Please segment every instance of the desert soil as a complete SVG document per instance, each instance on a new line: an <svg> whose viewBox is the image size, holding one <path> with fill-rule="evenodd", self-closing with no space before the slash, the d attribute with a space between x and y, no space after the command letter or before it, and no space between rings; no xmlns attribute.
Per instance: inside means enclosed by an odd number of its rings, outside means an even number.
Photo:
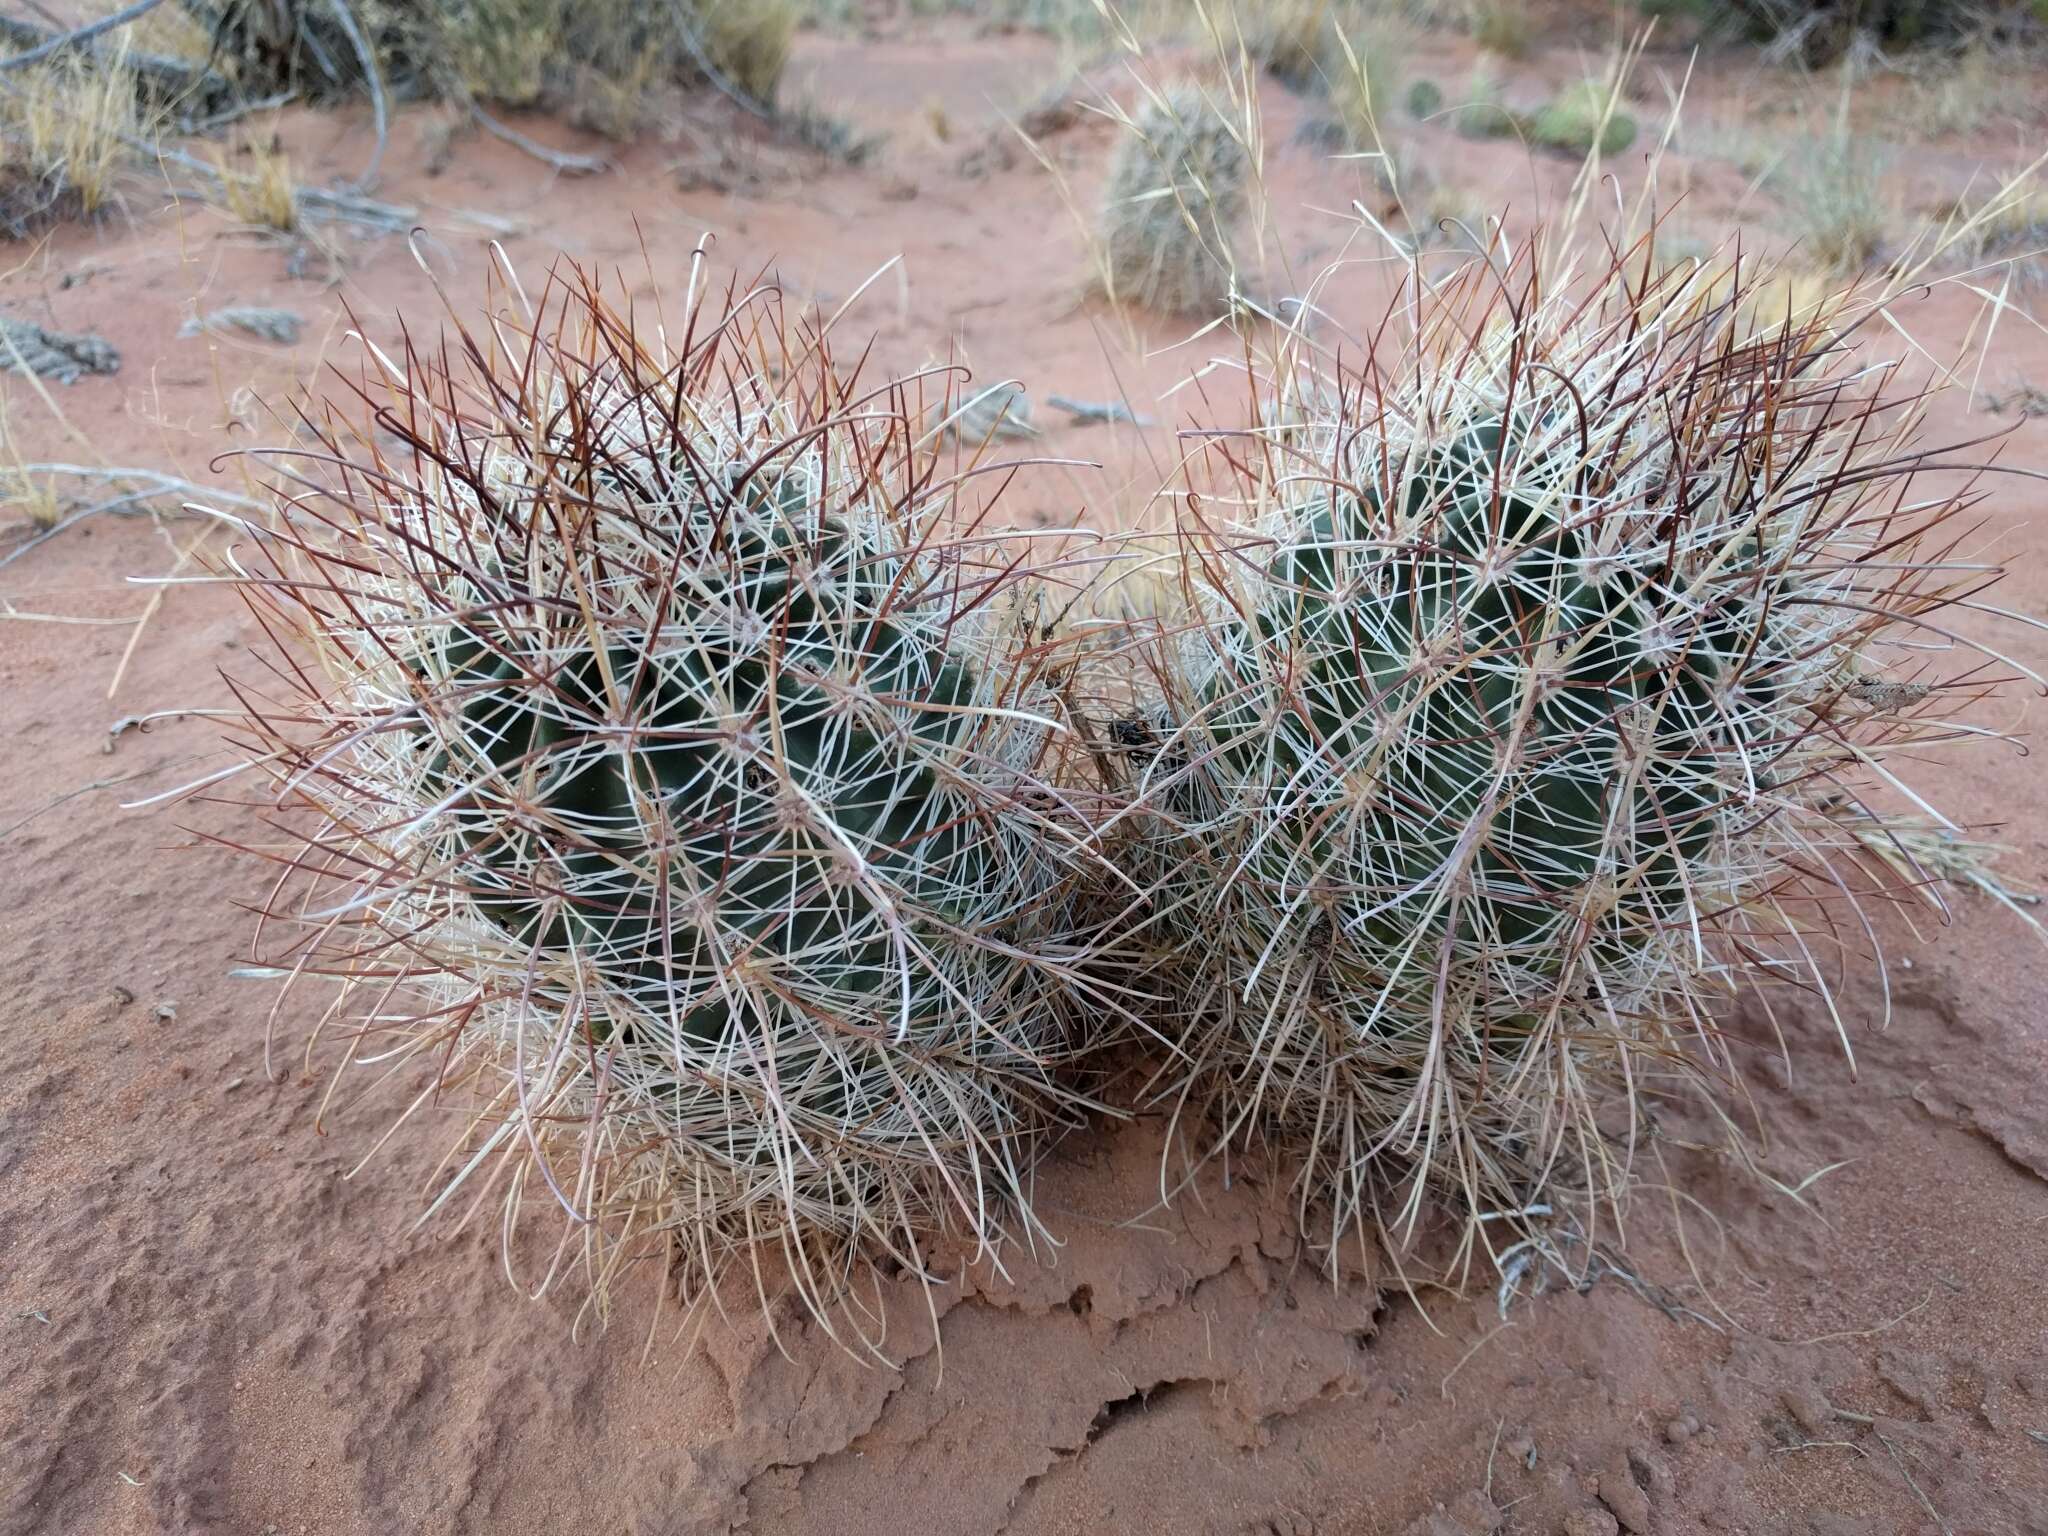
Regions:
<svg viewBox="0 0 2048 1536"><path fill-rule="evenodd" d="M206 584L141 587L229 544L200 520L97 517L0 568L0 1456L0 1533L897 1533L1692 1533L2048 1533L2048 947L1980 896L1955 897L1956 923L1885 917L1891 1013L1871 980L1844 989L1853 1073L1822 1007L1780 1000L1785 1056L1753 1001L1730 1013L1770 1136L1764 1165L1799 1201L1667 1135L1627 1237L1633 1274L1516 1295L1405 1293L1382 1263L1333 1290L1279 1195L1252 1175L1153 1210L1160 1128L1143 1122L1068 1143L1044 1177L1059 1249L1005 1255L1006 1274L942 1257L943 1286L883 1286L879 1356L859 1361L782 1303L767 1326L746 1294L681 1333L652 1272L629 1282L601 1328L569 1288L532 1300L536 1253L518 1249L509 1281L491 1216L413 1226L452 1125L421 1114L369 1158L393 1099L346 1093L321 1117L332 1058L303 1051L316 1003L303 993L273 1022L271 985L237 979L267 875L205 841L272 837L251 810L210 802L123 809L221 765L222 675L257 676L266 642L231 592ZM342 235L335 265L139 183L123 217L14 250L0 308L117 345L121 371L37 393L5 377L8 424L26 457L150 466L238 487L237 451L280 439L270 412L325 361L355 366L349 331L435 333L441 283L458 307L479 301L493 232L529 279L561 255L609 271L643 305L679 288L700 232L730 269L773 264L792 296L834 306L892 256L904 258L848 315L886 368L958 353L984 377L1095 400L1129 394L1157 427L1071 426L1040 401L1041 452L1101 464L1042 471L1010 510L1045 523L1143 518L1195 400L1165 392L1221 344L1084 298L1082 244L1058 185L1002 126L1059 77L1049 43L964 29L804 40L793 75L890 144L871 165L833 165L703 105L676 139L623 149L607 176L558 179L502 143L458 136L436 175L431 111L402 116L380 196L419 207L420 240ZM1294 137L1308 106L1268 83L1268 272L1311 272L1345 246L1343 210L1371 178ZM1956 819L1999 827L2014 884L2048 882L2037 760L1995 742L1922 767ZM1414 162L1524 230L1562 205L1573 167L1410 124ZM1783 246L1775 207L1730 166L1677 154L1664 168L1689 232ZM2015 567L2001 602L2037 614L2048 590L2041 480L1993 483L1974 544ZM366 112L288 115L278 127L306 181L353 175L369 142ZM1916 149L1898 186L1919 207L2026 148L1995 133ZM233 303L289 307L308 321L295 346L179 332L187 316ZM1113 129L1086 113L1045 140L1081 206L1092 201ZM2041 332L2009 314L1994 335L1984 389L2048 375ZM1953 353L1978 309L1946 288L1901 310L1932 352ZM1693 89L1706 104L1774 86L1749 57L1708 66ZM2006 427L1960 388L1942 397L1931 430L1966 438ZM1368 263L1337 286L1344 315L1370 315L1386 274ZM1570 75L1578 57L1563 38L1513 77L1519 89ZM1971 616L2022 661L2048 668L2048 637ZM2048 423L2004 440L2005 465L2048 470ZM1441 41L1419 62L1450 82L1472 61ZM1646 79L1683 73L1682 56L1652 54ZM1114 65L1090 85L1129 91Z"/></svg>

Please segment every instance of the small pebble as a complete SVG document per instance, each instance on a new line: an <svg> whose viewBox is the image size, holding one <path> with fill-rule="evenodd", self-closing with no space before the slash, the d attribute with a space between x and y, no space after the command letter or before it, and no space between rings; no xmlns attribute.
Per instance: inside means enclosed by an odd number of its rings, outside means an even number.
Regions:
<svg viewBox="0 0 2048 1536"><path fill-rule="evenodd" d="M1663 1431L1665 1440L1674 1446L1683 1445L1698 1433L1700 1427L1696 1419L1688 1413L1673 1419L1666 1424Z"/></svg>
<svg viewBox="0 0 2048 1536"><path fill-rule="evenodd" d="M1825 1396L1812 1386L1787 1389L1782 1395L1783 1404L1800 1428L1809 1434L1817 1436L1831 1427L1833 1416L1832 1408Z"/></svg>
<svg viewBox="0 0 2048 1536"><path fill-rule="evenodd" d="M228 1081L224 1086L224 1092L231 1093L239 1089L244 1085L245 1079L241 1077L237 1077Z"/></svg>

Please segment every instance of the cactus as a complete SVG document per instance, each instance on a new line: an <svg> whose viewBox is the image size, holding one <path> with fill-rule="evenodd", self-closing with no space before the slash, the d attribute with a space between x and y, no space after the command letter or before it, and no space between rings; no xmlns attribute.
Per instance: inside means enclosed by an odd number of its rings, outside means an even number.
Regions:
<svg viewBox="0 0 2048 1536"><path fill-rule="evenodd" d="M302 972L339 976L398 1054L436 1060L435 1082L475 1084L477 1121L449 1187L502 1159L512 1208L542 1182L570 1217L599 1279L653 1232L703 1280L739 1247L779 1242L816 1306L855 1256L887 1248L910 1263L928 1227L956 1225L981 1242L1033 1225L1021 1185L1036 1137L1076 1102L1053 1074L1070 1052L1064 997L1089 941L1075 919L1075 881L1093 857L1088 800L1064 760L1066 733L1013 554L954 506L961 480L923 440L915 386L865 392L835 371L819 333L790 323L766 288L659 333L609 309L592 284L555 284L536 318L496 322L494 345L464 334L467 378L416 355L383 367L382 423L403 450L325 427L313 457L338 467L267 541L274 563L248 589L315 652L323 671L294 667L291 701L251 704L250 725L285 799L311 804L324 820L289 864L312 878L298 902ZM683 338L675 352L649 350L652 334Z"/></svg>
<svg viewBox="0 0 2048 1536"><path fill-rule="evenodd" d="M1173 314L1197 314L1218 311L1228 302L1234 270L1233 231L1247 209L1248 155L1243 141L1199 87L1184 82L1147 95L1134 116L1126 118L1112 160L1100 219L1104 284L1112 298Z"/></svg>
<svg viewBox="0 0 2048 1536"><path fill-rule="evenodd" d="M1745 329L1747 275L1697 266L1644 282L1640 249L1575 287L1477 265L1418 297L1410 343L1328 376L1288 358L1249 433L1223 434L1183 527L1190 618L1150 717L1130 724L1139 804L1155 814L1159 925L1177 933L1189 1000L1173 1092L1213 1099L1224 1132L1277 1143L1297 1164L1299 1197L1340 1235L1356 1223L1408 1232L1434 1195L1461 1202L1470 1218L1456 1263L1511 1231L1621 1197L1630 1148L1595 1111L1733 1070L1710 1024L1712 999L1740 982L1803 974L1827 996L1825 897L1866 898L1888 884L1870 857L1868 782L1884 760L1975 729L1955 720L1994 680L1990 652L1942 665L1924 642L1951 633L1933 614L1996 574L1951 560L1943 525L1969 498L1946 490L1909 499L1919 406L1888 394L1890 370L1855 371L1836 331L1846 299L1755 336Z"/></svg>
<svg viewBox="0 0 2048 1536"><path fill-rule="evenodd" d="M1603 157L1618 154L1632 144L1638 131L1635 118L1620 108L1614 87L1600 81L1588 79L1569 84L1527 118L1526 134L1533 143L1582 156L1596 149Z"/></svg>

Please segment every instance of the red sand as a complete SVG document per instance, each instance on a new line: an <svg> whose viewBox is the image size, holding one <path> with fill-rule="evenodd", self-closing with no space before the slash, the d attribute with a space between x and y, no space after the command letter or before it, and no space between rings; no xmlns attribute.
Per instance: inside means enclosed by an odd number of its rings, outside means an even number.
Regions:
<svg viewBox="0 0 2048 1536"><path fill-rule="evenodd" d="M1805 1209L1703 1155L1672 1150L1639 1203L1630 1250L1647 1295L1617 1280L1516 1301L1503 1324L1492 1296L1411 1298L1361 1279L1334 1293L1273 1192L1246 1181L1151 1215L1158 1129L1144 1125L1071 1146L1048 1172L1045 1208L1066 1247L955 1281L931 1298L902 1283L886 1297L888 1364L858 1364L783 1306L782 1352L745 1304L679 1340L671 1311L648 1339L655 1277L627 1285L609 1330L576 1325L573 1292L535 1304L506 1283L492 1223L410 1230L450 1125L417 1120L353 1175L381 1128L376 1109L312 1124L328 1063L302 1059L310 994L281 1017L274 1075L263 1064L268 987L234 979L263 871L193 844L193 830L262 835L219 806L118 810L222 762L214 721L183 717L110 738L117 717L227 703L216 669L252 676L262 637L228 592L171 588L108 697L131 627L0 621L0 1532L983 1533L1785 1533L2048 1533L2048 951L1983 899L1958 897L1959 926L1889 924L1895 1014L1880 1036L1875 988L1851 987L1854 1077L1821 1010L1792 1008L1789 1082L1761 1019L1739 1010L1778 1179L1808 1185ZM906 257L849 318L893 368L962 347L981 375L1099 400L1126 386L1162 429L1067 428L1041 403L1047 450L1110 466L1045 472L1011 511L1100 522L1138 518L1193 401L1152 401L1215 343L1139 357L1113 317L1080 297L1081 246L1056 188L999 126L1054 74L1042 41L949 31L938 41L807 42L795 73L893 141L874 168L838 169L702 118L703 143L738 146L719 168L696 137L627 150L608 177L549 183L531 161L490 140L462 140L438 179L419 172L424 111L403 118L382 195L422 205L423 255L457 298L481 292L486 237L458 208L516 219L506 248L531 279L560 251L674 290L703 228L734 267L775 259L794 295L835 301L892 254ZM286 254L156 190L101 231L61 230L0 284L8 312L109 336L127 359L120 375L52 389L69 433L11 376L8 417L25 455L171 467L203 480L216 453L277 438L250 399L277 400L322 357L349 359L344 301L375 331L438 323L431 285L399 239L346 240L339 288L286 277ZM0 596L18 612L132 618L202 524L95 519L0 571ZM1308 272L1336 251L1362 173L1290 141L1302 104L1267 86L1273 254ZM2034 760L1991 745L1922 772L1957 819L2003 824L2013 882L2047 879ZM1570 167L1410 128L1419 159L1528 220L1558 204ZM2017 568L1999 600L2025 613L2043 608L2039 481L1996 484L1984 541ZM312 322L296 348L176 336L192 305L282 304ZM283 129L310 181L353 173L367 148L364 114L291 117ZM1727 166L1698 168L1690 227L1716 231L1768 212ZM2014 145L1945 144L1914 159L1910 191L1926 201ZM2048 379L2042 335L2008 316L1984 380ZM1088 120L1050 140L1086 206L1109 130ZM1921 338L1952 351L1974 308L1953 292L1905 309ZM1933 425L1951 437L1996 429L1955 391ZM2004 463L2048 468L2048 430L2014 433ZM2002 643L2048 666L2048 639L2006 625ZM1464 80L1471 61L1439 49L1439 79Z"/></svg>

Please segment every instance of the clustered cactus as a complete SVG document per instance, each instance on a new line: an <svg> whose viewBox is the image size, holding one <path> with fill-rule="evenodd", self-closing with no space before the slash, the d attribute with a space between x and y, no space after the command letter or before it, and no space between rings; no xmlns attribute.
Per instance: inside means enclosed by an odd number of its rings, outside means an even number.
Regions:
<svg viewBox="0 0 2048 1536"><path fill-rule="evenodd" d="M1920 406L1852 357L1842 305L1758 330L1742 270L1657 266L1646 244L1581 274L1503 251L1433 284L1416 269L1372 356L1331 364L1298 329L1262 367L1245 429L1193 435L1187 508L1173 548L1096 563L1128 592L1172 570L1147 620L1062 627L1052 613L1115 609L1038 595L1080 580L984 530L975 470L913 379L864 392L765 287L711 302L694 273L683 324L649 332L579 279L461 339L458 357L376 358L371 431L316 424L313 467L242 573L261 607L312 652L248 702L255 757L319 822L289 854L280 968L342 979L364 1025L348 1058L414 1066L422 1103L465 1089L468 1126L445 1188L559 1205L599 1281L657 1233L701 1280L737 1251L778 1247L817 1311L856 1257L887 1251L915 1269L930 1228L1033 1233L1027 1175L1042 1134L1089 1108L1075 1083L1085 1053L1147 1033L1164 1063L1153 1087L1209 1149L1270 1148L1327 1236L1407 1229L1433 1200L1465 1212L1463 1259L1542 1214L1592 1215L1626 1189L1638 1108L1733 1069L1712 1005L1737 984L1799 977L1828 995L1816 944L1835 905L1887 894L1912 842L1863 791L1895 757L1979 729L1961 718L2004 670L1937 616L1994 578L1943 531L1968 491L1913 497Z"/></svg>
<svg viewBox="0 0 2048 1536"><path fill-rule="evenodd" d="M965 471L918 442L916 385L866 391L834 370L823 336L788 322L770 290L694 306L672 350L658 350L590 287L559 284L534 316L498 319L491 340L464 336L465 372L423 356L384 366L377 422L399 445L322 430L311 460L336 466L265 545L276 567L255 589L314 650L322 670L294 672L297 698L251 708L272 774L325 818L293 866L318 872L294 910L306 918L283 965L343 978L404 1055L433 1060L440 1092L467 1078L481 1116L462 1174L503 1164L513 1207L539 1178L605 1262L629 1227L675 1232L689 1261L712 1271L735 1246L782 1242L801 1282L877 1244L916 1262L909 1234L951 1223L989 1241L1020 1211L1031 1141L1073 1102L1054 1074L1069 1052L1066 980L1087 950L1072 893L1091 846L1085 792L1069 788L1062 706L1030 644L1031 606L1010 556L961 505Z"/></svg>
<svg viewBox="0 0 2048 1536"><path fill-rule="evenodd" d="M1227 1131L1277 1141L1296 1162L1301 1199L1341 1233L1414 1221L1425 1194L1458 1191L1467 1210L1524 1230L1572 1194L1598 1201L1624 1188L1631 1140L1595 1118L1610 1103L1654 1099L1677 1073L1728 1067L1712 1026L1711 1000L1739 983L1799 976L1829 995L1809 934L1825 921L1820 898L1874 893L1866 850L1890 822L1863 795L1887 760L1970 730L1955 719L2001 671L1932 616L1991 579L1941 532L1963 497L1910 498L1918 408L1886 398L1886 371L1860 372L1828 312L1756 334L1744 315L1746 284L1693 263L1644 282L1647 247L1545 295L1529 249L1511 274L1473 263L1458 280L1405 292L1410 334L1349 367L1290 352L1249 432L1216 435L1210 476L1180 532L1191 617L1137 753L1137 803L1155 810L1174 882L1164 910L1197 981L1175 1093L1206 1095Z"/></svg>

